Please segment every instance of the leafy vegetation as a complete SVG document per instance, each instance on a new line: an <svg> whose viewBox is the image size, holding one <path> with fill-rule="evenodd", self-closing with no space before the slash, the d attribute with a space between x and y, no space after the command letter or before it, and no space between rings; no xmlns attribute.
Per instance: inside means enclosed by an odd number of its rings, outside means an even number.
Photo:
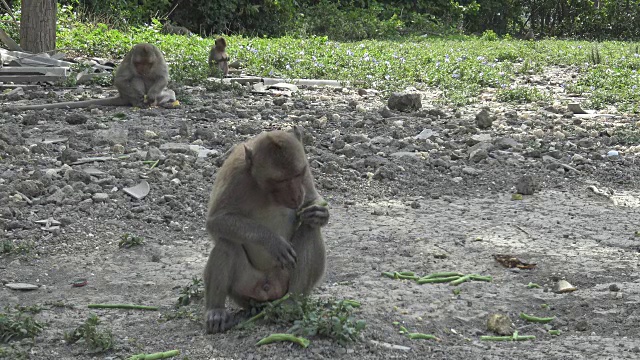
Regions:
<svg viewBox="0 0 640 360"><path fill-rule="evenodd" d="M570 66L579 72L579 77L564 84L566 92L582 94L589 100L588 107L599 109L615 103L623 111L639 112L640 93L637 88L640 63L640 50L637 44L617 41L603 42L596 44L586 41L549 39L536 41L517 40L508 35L500 36L497 31L486 29L481 36L427 37L407 36L393 40L365 40L354 42L341 42L322 36L263 38L238 36L228 36L228 52L233 60L241 60L247 72L257 76L280 77L285 79L304 78L332 79L385 91L396 91L411 86L421 89L436 89L440 91L440 100L453 105L463 105L476 101L479 94L486 88L495 88L501 101L533 101L547 99L547 93L517 87L516 76L538 74L547 66ZM80 23L79 14L71 7L61 5L58 20L58 46L72 55L94 56L120 59L137 42L150 42L160 47L169 63L172 80L179 84L202 84L214 91L213 83L208 82L207 55L214 41L213 37L202 38L198 36L162 35L162 23L155 19L147 25L129 26L125 32L103 23ZM336 28L343 32L357 31L351 27L356 25L339 22ZM16 33L9 20L7 28ZM339 6L320 1L323 6ZM323 18L324 23L334 20Z"/></svg>
<svg viewBox="0 0 640 360"><path fill-rule="evenodd" d="M143 237L134 235L129 233L126 233L121 236L121 240L119 241L118 246L121 248L128 248L141 245L145 242Z"/></svg>
<svg viewBox="0 0 640 360"><path fill-rule="evenodd" d="M267 302L263 310L265 319L273 323L284 325L292 325L287 332L294 335L306 337L311 336L321 336L329 338L341 344L357 341L358 336L365 327L365 320L356 320L352 312L361 305L353 300L317 299L312 299L308 297L292 296L289 301L276 305Z"/></svg>
<svg viewBox="0 0 640 360"><path fill-rule="evenodd" d="M65 332L64 337L69 344L73 344L84 338L84 341L91 351L96 352L102 352L113 348L114 344L114 339L111 330L107 329L103 330L99 330L98 327L100 320L97 315L91 314L85 322L74 330L70 332Z"/></svg>
<svg viewBox="0 0 640 360"><path fill-rule="evenodd" d="M0 341L7 342L24 338L33 338L41 332L44 326L43 324L35 320L32 315L24 313L31 310L29 309L24 309L24 311L20 309L11 310L11 309L5 306L5 311L0 313Z"/></svg>
<svg viewBox="0 0 640 360"><path fill-rule="evenodd" d="M184 306L188 305L193 301L197 299L201 299L203 296L203 290L204 288L202 279L196 276L193 276L191 284L187 285L181 289L180 293L180 297L178 299L178 306Z"/></svg>
<svg viewBox="0 0 640 360"><path fill-rule="evenodd" d="M4 239L0 241L0 255L5 254L11 254L22 255L30 253L33 249L33 244L29 242L15 242L9 239Z"/></svg>

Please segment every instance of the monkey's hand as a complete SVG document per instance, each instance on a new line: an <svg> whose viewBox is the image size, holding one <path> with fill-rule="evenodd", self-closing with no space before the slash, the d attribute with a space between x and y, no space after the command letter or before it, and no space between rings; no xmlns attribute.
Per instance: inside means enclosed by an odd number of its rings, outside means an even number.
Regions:
<svg viewBox="0 0 640 360"><path fill-rule="evenodd" d="M223 308L221 309L212 309L207 311L205 319L206 319L206 329L207 333L216 333L223 332L229 329L234 326L238 323L240 319L239 319L231 313Z"/></svg>
<svg viewBox="0 0 640 360"><path fill-rule="evenodd" d="M293 269L297 261L297 256L292 246L289 242L282 238L275 238L274 240L265 245L266 249L273 258L280 264L282 268Z"/></svg>
<svg viewBox="0 0 640 360"><path fill-rule="evenodd" d="M329 212L326 201L322 200L318 202L315 202L311 205L304 208L299 212L299 218L302 223L310 226L315 228L324 226L328 223L329 217Z"/></svg>

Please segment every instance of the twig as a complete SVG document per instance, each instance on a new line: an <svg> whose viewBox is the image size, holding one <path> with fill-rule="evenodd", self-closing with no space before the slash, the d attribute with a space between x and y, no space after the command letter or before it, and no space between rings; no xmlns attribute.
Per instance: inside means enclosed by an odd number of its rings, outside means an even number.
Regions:
<svg viewBox="0 0 640 360"><path fill-rule="evenodd" d="M89 303L88 308L101 308L110 309L114 308L123 309L149 310L158 310L158 307L154 306L137 305L129 304L90 304Z"/></svg>

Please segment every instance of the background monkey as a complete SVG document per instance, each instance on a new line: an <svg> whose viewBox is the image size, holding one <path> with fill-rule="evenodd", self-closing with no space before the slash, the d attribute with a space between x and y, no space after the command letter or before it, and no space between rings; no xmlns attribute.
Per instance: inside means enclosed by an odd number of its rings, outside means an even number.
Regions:
<svg viewBox="0 0 640 360"><path fill-rule="evenodd" d="M223 37L221 37L215 40L215 45L211 48L208 60L209 67L213 73L215 66L221 71L224 76L228 76L229 64L228 66L229 58L225 51L227 46L226 41Z"/></svg>
<svg viewBox="0 0 640 360"><path fill-rule="evenodd" d="M250 300L267 301L280 298L288 292L296 294L308 294L324 275L325 267L325 247L321 229L330 220L326 201L317 193L302 143L302 130L295 126L292 131L279 131L263 132L247 142L234 147L229 157L220 168L213 186L205 228L214 242L204 273L205 289L205 323L208 334L226 331L237 322L232 314L225 309L225 301L228 296L242 307L248 308Z"/></svg>
<svg viewBox="0 0 640 360"><path fill-rule="evenodd" d="M146 43L141 43L135 45L126 55L116 70L114 78L114 84L120 95L102 99L94 99L83 101L55 103L51 104L16 106L10 107L19 110L65 108L82 108L92 105L115 106L129 106L144 107L148 105L168 105L176 101L174 91L167 88L169 77L168 67L162 53L156 46Z"/></svg>

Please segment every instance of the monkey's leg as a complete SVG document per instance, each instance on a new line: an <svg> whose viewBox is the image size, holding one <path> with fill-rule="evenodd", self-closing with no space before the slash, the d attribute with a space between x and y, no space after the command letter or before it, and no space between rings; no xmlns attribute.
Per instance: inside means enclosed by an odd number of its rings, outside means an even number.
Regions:
<svg viewBox="0 0 640 360"><path fill-rule="evenodd" d="M147 100L149 104L160 103L159 99L162 95L163 91L165 90L168 84L168 79L164 76L158 76L148 89L146 93L147 95Z"/></svg>
<svg viewBox="0 0 640 360"><path fill-rule="evenodd" d="M266 274L254 268L249 261L242 246L224 241L218 241L211 251L204 273L205 291L205 324L208 333L223 332L236 325L240 319L225 308L225 302L227 297L231 298L239 305L244 308L248 308L250 303L249 299L254 299L258 301L264 301L276 299L283 296L286 292L286 283L281 284L276 270L276 274Z"/></svg>
<svg viewBox="0 0 640 360"><path fill-rule="evenodd" d="M235 264L233 262L234 256L236 256L235 246L226 243L222 241L218 241L214 246L210 253L203 277L205 284L205 324L207 333L214 333L223 332L234 325L234 320L232 314L225 309L225 302L228 295L231 291Z"/></svg>
<svg viewBox="0 0 640 360"><path fill-rule="evenodd" d="M292 270L289 285L289 291L290 293L307 295L317 284L321 280L324 275L325 271L326 253L324 241L319 227L313 227L302 223L293 236L291 241L298 258L296 267Z"/></svg>
<svg viewBox="0 0 640 360"><path fill-rule="evenodd" d="M122 80L116 78L115 85L120 95L120 97L126 100L133 106L142 108L145 107L144 98L146 91L145 87L144 82L141 78L135 76L127 80Z"/></svg>

